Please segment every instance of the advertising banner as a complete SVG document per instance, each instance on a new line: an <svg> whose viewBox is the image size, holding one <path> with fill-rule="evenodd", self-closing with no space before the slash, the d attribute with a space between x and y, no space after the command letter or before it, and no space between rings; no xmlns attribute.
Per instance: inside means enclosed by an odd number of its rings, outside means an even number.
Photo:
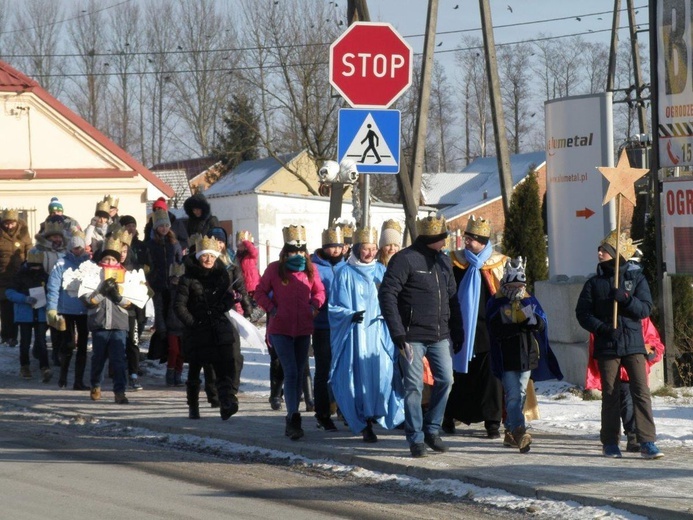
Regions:
<svg viewBox="0 0 693 520"><path fill-rule="evenodd" d="M693 48L691 36L691 26L693 14L693 2L680 0L658 0L656 6L657 72L657 81L658 93L657 106L658 122L657 137L659 144L659 167L667 167L693 165Z"/></svg>
<svg viewBox="0 0 693 520"><path fill-rule="evenodd" d="M587 274L593 272L597 263L597 246L606 234L615 227L615 219L611 205L601 206L607 185L605 179L596 168L600 166L613 166L612 93L603 93L552 100L545 103L547 171L547 212L549 263L550 276L563 275L571 276Z"/></svg>
<svg viewBox="0 0 693 520"><path fill-rule="evenodd" d="M662 197L662 220L664 231L663 240L666 269L668 274L680 274L693 275L693 180L680 180L672 179L664 182Z"/></svg>

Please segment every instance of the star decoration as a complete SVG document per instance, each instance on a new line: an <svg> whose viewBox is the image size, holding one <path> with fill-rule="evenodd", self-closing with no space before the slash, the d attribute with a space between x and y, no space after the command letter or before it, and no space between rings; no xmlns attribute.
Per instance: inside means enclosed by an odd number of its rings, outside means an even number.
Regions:
<svg viewBox="0 0 693 520"><path fill-rule="evenodd" d="M634 187L635 182L649 172L649 169L635 168L631 167L625 148L621 154L616 167L596 167L609 182L608 190L603 200L603 205L605 205L615 197L620 194L628 200L634 205L636 204L636 199Z"/></svg>

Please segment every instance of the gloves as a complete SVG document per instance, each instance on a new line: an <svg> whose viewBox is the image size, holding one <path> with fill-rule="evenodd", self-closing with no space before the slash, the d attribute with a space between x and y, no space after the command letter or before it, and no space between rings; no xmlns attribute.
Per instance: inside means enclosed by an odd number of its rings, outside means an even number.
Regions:
<svg viewBox="0 0 693 520"><path fill-rule="evenodd" d="M597 334L606 338L612 342L617 343L620 341L623 335L622 329L618 328L613 328L612 326L605 324L601 324L598 330Z"/></svg>
<svg viewBox="0 0 693 520"><path fill-rule="evenodd" d="M58 316L58 314L57 310L47 310L46 315L47 323L52 326L52 325L56 323Z"/></svg>
<svg viewBox="0 0 693 520"><path fill-rule="evenodd" d="M352 323L360 324L363 323L365 310L355 312L352 316Z"/></svg>
<svg viewBox="0 0 693 520"><path fill-rule="evenodd" d="M406 337L407 336L403 335L401 336L397 336L392 338L395 345L398 349L402 350L405 348L406 344Z"/></svg>
<svg viewBox="0 0 693 520"><path fill-rule="evenodd" d="M29 296L25 298L25 303L31 306L35 305L37 303L37 299L33 297Z"/></svg>
<svg viewBox="0 0 693 520"><path fill-rule="evenodd" d="M453 353L456 354L460 352L462 350L463 344L464 343L461 342L457 343L453 343Z"/></svg>
<svg viewBox="0 0 693 520"><path fill-rule="evenodd" d="M624 304L629 302L631 298L630 294L622 288L611 288L608 297L614 300L619 303Z"/></svg>
<svg viewBox="0 0 693 520"><path fill-rule="evenodd" d="M122 298L120 294L118 289L117 284L113 278L109 278L103 281L101 288L99 290L100 293L112 301L117 304L121 302Z"/></svg>

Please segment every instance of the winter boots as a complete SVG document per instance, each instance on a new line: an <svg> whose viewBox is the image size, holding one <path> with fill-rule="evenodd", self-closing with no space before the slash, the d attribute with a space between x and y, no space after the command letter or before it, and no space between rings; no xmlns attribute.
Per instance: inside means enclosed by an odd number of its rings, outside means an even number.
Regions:
<svg viewBox="0 0 693 520"><path fill-rule="evenodd" d="M285 435L292 440L297 440L304 436L304 432L301 426L301 417L300 413L295 413L290 416L286 418L286 422Z"/></svg>
<svg viewBox="0 0 693 520"><path fill-rule="evenodd" d="M129 401L124 392L116 392L114 395L114 402L117 404L129 404Z"/></svg>
<svg viewBox="0 0 693 520"><path fill-rule="evenodd" d="M50 368L48 367L44 367L42 369L41 367L42 378L42 382L44 383L49 383L52 377L52 372Z"/></svg>
<svg viewBox="0 0 693 520"><path fill-rule="evenodd" d="M374 443L378 441L377 437L373 430L372 420L368 419L366 427L362 431L363 441L366 443Z"/></svg>
<svg viewBox="0 0 693 520"><path fill-rule="evenodd" d="M199 396L200 384L188 382L186 385L186 394L189 411L188 417L191 419L200 419L199 404Z"/></svg>
<svg viewBox="0 0 693 520"><path fill-rule="evenodd" d="M312 377L311 376L309 368L304 375L303 384L303 393L305 405L306 412L314 412L315 410L314 398Z"/></svg>
<svg viewBox="0 0 693 520"><path fill-rule="evenodd" d="M519 449L520 453L526 453L530 451L530 446L532 439L530 435L526 432L526 428L523 426L518 426L513 430L512 435L514 440L516 444Z"/></svg>
<svg viewBox="0 0 693 520"><path fill-rule="evenodd" d="M175 382L174 378L175 376L175 370L172 368L167 368L165 379L166 383L166 386L170 387L174 386Z"/></svg>
<svg viewBox="0 0 693 520"><path fill-rule="evenodd" d="M86 351L83 356L78 352L76 356L75 367L75 377L73 387L74 390L88 390L91 388L83 383L83 379L86 366ZM61 368L61 374L62 372L62 366ZM68 365L69 368L69 362Z"/></svg>
<svg viewBox="0 0 693 520"><path fill-rule="evenodd" d="M20 376L24 379L31 379L32 375L31 370L29 365L24 365L20 367Z"/></svg>
<svg viewBox="0 0 693 520"><path fill-rule="evenodd" d="M96 401L100 400L101 398L101 388L97 386L96 386L92 388L91 387L90 396L91 400Z"/></svg>
<svg viewBox="0 0 693 520"><path fill-rule="evenodd" d="M511 432L507 430L505 430L504 438L503 443L504 446L507 447L517 448L518 447L513 436Z"/></svg>
<svg viewBox="0 0 693 520"><path fill-rule="evenodd" d="M637 442L637 435L634 433L627 433L627 441L626 450L627 452L638 453L640 452L640 443Z"/></svg>
<svg viewBox="0 0 693 520"><path fill-rule="evenodd" d="M232 394L230 383L226 385L226 381L221 381L218 387L218 392L220 404L220 415L223 421L227 420L238 411L239 408L237 396Z"/></svg>
<svg viewBox="0 0 693 520"><path fill-rule="evenodd" d="M270 362L270 395L269 400L271 407L271 409L277 411L282 409L283 379L283 371L278 358L272 358Z"/></svg>

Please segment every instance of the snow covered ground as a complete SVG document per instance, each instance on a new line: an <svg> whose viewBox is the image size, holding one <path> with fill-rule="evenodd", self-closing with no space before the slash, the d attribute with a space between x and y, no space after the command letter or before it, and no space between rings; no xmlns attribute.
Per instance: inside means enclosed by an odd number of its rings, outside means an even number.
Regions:
<svg viewBox="0 0 693 520"><path fill-rule="evenodd" d="M454 480L421 480L404 475L378 473L357 467L347 466L324 460L310 460L300 456L271 450L259 450L268 456L285 460L290 458L301 464L331 471L336 477L346 474L369 481L394 482L404 487L413 486L420 492L424 490L468 498L483 504L529 513L538 518L567 518L581 520L601 518L636 520L644 517L610 507L588 507L572 502L540 500L517 496L502 490L479 487ZM555 381L537 384L537 394L542 418L532 422L530 427L549 433L579 435L598 443L600 401L583 400L581 391L571 385ZM653 406L658 435L658 446L666 452L666 447L680 447L693 448L693 388L678 388L676 397L653 397ZM266 397L269 393L269 356L263 349L251 346L244 340L243 353L245 359L242 377L241 391L245 394ZM177 448L221 450L227 453L248 453L249 447L221 440L187 435L163 434L141 429L123 427L123 433L149 441L164 439ZM18 349L1 346L0 351L0 375L3 379L19 376ZM165 366L149 361L144 364L148 376L164 378ZM56 421L66 420L55 416ZM253 448L255 454L259 449Z"/></svg>

